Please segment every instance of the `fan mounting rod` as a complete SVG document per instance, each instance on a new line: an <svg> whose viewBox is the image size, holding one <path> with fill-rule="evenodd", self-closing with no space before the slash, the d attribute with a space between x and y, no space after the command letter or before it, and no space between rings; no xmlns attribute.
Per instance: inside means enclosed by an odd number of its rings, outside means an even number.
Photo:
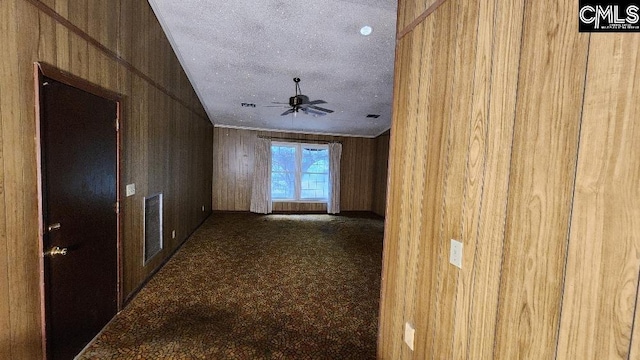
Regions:
<svg viewBox="0 0 640 360"><path fill-rule="evenodd" d="M294 112L298 112L299 108L299 106L303 104L305 100L305 99L302 98L302 94L300 88L299 82L301 81L300 78L296 77L293 80L295 84L295 96L290 98L289 101L290 106L293 108Z"/></svg>

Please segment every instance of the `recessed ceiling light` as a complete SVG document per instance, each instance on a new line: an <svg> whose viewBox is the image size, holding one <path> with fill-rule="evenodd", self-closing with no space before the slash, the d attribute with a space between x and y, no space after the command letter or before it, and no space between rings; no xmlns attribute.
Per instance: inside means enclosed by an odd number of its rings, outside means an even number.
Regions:
<svg viewBox="0 0 640 360"><path fill-rule="evenodd" d="M365 25L360 29L360 33L364 36L367 36L371 34L372 32L372 27L367 25Z"/></svg>

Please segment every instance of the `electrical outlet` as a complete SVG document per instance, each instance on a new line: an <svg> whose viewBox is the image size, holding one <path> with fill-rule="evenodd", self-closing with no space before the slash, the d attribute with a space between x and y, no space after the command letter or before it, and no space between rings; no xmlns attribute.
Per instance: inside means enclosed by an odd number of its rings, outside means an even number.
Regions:
<svg viewBox="0 0 640 360"><path fill-rule="evenodd" d="M136 191L135 187L135 183L131 183L133 184L127 184L126 187L126 196L128 197L134 195Z"/></svg>
<svg viewBox="0 0 640 360"><path fill-rule="evenodd" d="M172 239L175 239L176 235L176 231L174 230L172 230Z"/></svg>
<svg viewBox="0 0 640 360"><path fill-rule="evenodd" d="M204 213L205 209L205 205L202 205L202 210Z"/></svg>
<svg viewBox="0 0 640 360"><path fill-rule="evenodd" d="M414 346L415 330L413 326L413 325L406 321L405 326L404 341L412 351L414 350Z"/></svg>
<svg viewBox="0 0 640 360"><path fill-rule="evenodd" d="M463 245L461 242L457 241L458 240L451 239L450 256L450 263L456 266L461 269L462 267Z"/></svg>

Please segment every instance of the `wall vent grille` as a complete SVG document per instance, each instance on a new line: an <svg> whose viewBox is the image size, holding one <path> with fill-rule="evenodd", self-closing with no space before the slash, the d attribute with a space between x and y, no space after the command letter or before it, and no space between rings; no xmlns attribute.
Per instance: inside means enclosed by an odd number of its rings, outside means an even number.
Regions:
<svg viewBox="0 0 640 360"><path fill-rule="evenodd" d="M162 222L162 194L157 194L144 199L144 265L163 249Z"/></svg>

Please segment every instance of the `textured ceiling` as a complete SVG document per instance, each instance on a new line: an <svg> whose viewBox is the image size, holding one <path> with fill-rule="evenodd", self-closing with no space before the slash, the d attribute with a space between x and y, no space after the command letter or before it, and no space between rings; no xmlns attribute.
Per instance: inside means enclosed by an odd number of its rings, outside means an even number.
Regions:
<svg viewBox="0 0 640 360"><path fill-rule="evenodd" d="M376 136L390 128L397 0L313 0L309 1L251 0L222 1L200 0L149 0L193 85L214 124L220 126L362 136ZM273 102L286 102L295 94L294 77L299 77L301 90L311 100L321 99L327 101L322 107L334 110L334 113L316 117L302 113L279 116L288 108L271 107ZM368 36L362 36L359 29L366 25L372 26L373 32ZM366 118L366 114L380 114L378 119ZM242 107L240 103L253 103L256 107Z"/></svg>

